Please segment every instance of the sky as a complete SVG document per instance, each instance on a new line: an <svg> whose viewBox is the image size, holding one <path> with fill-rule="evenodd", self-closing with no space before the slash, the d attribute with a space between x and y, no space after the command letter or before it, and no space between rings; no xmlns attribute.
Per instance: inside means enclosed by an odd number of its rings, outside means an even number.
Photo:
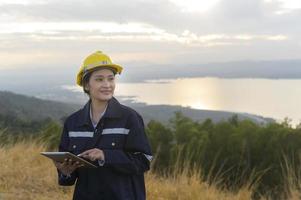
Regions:
<svg viewBox="0 0 301 200"><path fill-rule="evenodd" d="M283 78L300 78L301 48L301 0L140 0L122 0L118 1L106 0L0 0L0 89L43 98L67 101L79 99L72 90L79 67L86 56L98 50L105 52L111 57L114 62L123 66L124 70L118 81L126 85L132 84L135 89L137 83L157 79L166 79L190 77L203 77L207 76L220 77ZM178 93L178 89L166 92L166 96ZM243 112L255 113L251 107L249 110L239 110ZM274 117L272 113L257 113L267 116ZM291 86L297 90L293 90L292 95L299 92L298 87ZM284 111L284 116L294 116L287 111ZM229 109L225 107L216 109ZM299 120L300 116L293 118Z"/></svg>
<svg viewBox="0 0 301 200"><path fill-rule="evenodd" d="M114 62L127 66L145 66L167 64L194 64L248 60L258 60L301 59L301 27L299 23L301 16L301 1L297 0L188 0L125 0L119 1L103 0L0 0L0 71L15 70L24 70L33 71L39 69L47 71L57 71L62 70L75 73L84 58L89 54L99 49L110 55Z"/></svg>

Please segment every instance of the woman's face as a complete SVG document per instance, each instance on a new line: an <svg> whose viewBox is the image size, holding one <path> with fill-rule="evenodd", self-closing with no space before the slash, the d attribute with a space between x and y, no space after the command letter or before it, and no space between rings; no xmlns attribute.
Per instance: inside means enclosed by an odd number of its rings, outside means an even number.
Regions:
<svg viewBox="0 0 301 200"><path fill-rule="evenodd" d="M112 98L115 88L115 76L113 72L111 70L107 69L100 69L93 72L92 73L88 83L85 87L89 92L91 100L103 101L107 101Z"/></svg>

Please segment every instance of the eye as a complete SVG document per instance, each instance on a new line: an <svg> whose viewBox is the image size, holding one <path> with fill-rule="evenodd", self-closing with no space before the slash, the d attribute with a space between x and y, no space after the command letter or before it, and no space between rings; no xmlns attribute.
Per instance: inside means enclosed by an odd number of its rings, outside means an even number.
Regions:
<svg viewBox="0 0 301 200"><path fill-rule="evenodd" d="M112 81L116 78L114 77L109 77L108 80L110 81Z"/></svg>
<svg viewBox="0 0 301 200"><path fill-rule="evenodd" d="M98 83L99 82L103 81L103 78L97 78L95 79Z"/></svg>

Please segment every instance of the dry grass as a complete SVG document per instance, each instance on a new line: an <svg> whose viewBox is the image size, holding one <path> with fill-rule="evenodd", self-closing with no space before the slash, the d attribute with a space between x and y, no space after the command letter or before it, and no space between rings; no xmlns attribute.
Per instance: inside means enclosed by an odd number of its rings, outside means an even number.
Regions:
<svg viewBox="0 0 301 200"><path fill-rule="evenodd" d="M55 199L59 200L68 199L72 199L73 187L61 187L57 185L57 177L56 170L51 161L39 154L39 152L44 151L45 147L34 142L22 142L10 147L0 147L0 200L51 200ZM188 172L184 170L184 172L179 173L166 177L159 177L152 172L148 172L146 176L147 198L153 200L196 200L200 199L205 200L246 200L251 199L252 192L248 187L242 188L235 194L225 191L218 190L214 185L209 185L205 182L200 181L198 171L193 172L191 176L187 176ZM292 196L296 197L301 195L299 193L294 192Z"/></svg>
<svg viewBox="0 0 301 200"><path fill-rule="evenodd" d="M72 188L65 188L57 186L57 177L56 170L51 162L46 158L42 157L39 153L45 149L44 146L33 143L30 144L28 143L19 143L12 147L4 147L0 148L0 200L4 199L7 200L35 199L40 200L67 199L71 199Z"/></svg>
<svg viewBox="0 0 301 200"><path fill-rule="evenodd" d="M193 172L191 176L188 176L188 172L185 171L181 173L173 176L165 177L159 177L152 173L148 173L146 177L147 189L147 194L149 199L160 200L222 200L242 200L251 199L252 192L246 188L242 188L238 193L234 194L229 192L218 190L214 185L210 185L205 182L201 182L199 174L197 171Z"/></svg>

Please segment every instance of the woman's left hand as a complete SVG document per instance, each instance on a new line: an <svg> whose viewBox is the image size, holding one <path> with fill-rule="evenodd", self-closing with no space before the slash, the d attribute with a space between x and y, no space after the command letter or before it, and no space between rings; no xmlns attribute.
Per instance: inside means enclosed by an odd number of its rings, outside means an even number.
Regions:
<svg viewBox="0 0 301 200"><path fill-rule="evenodd" d="M99 149L95 148L93 149L87 150L78 155L78 156L82 157L86 159L88 159L92 161L101 160L105 160L103 151Z"/></svg>

